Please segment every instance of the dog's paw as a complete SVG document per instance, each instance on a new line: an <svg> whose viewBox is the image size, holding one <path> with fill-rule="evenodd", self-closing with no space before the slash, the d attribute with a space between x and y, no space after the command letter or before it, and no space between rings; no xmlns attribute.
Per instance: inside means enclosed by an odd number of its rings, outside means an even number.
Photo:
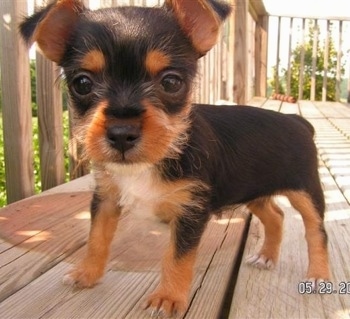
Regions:
<svg viewBox="0 0 350 319"><path fill-rule="evenodd" d="M262 254L257 254L250 256L246 259L246 263L250 265L254 266L260 269L270 269L268 270L274 269L275 265L275 261L274 263L273 259L269 258Z"/></svg>
<svg viewBox="0 0 350 319"><path fill-rule="evenodd" d="M74 268L66 274L64 276L62 280L63 284L79 288L90 288L96 285L99 280L103 275L103 270L101 271L100 267L96 267L92 265L88 265L90 266L78 266Z"/></svg>
<svg viewBox="0 0 350 319"><path fill-rule="evenodd" d="M182 316L185 312L187 308L187 300L180 298L174 298L166 294L159 292L155 292L149 296L146 302L144 303L143 308L148 310L152 318L178 318Z"/></svg>

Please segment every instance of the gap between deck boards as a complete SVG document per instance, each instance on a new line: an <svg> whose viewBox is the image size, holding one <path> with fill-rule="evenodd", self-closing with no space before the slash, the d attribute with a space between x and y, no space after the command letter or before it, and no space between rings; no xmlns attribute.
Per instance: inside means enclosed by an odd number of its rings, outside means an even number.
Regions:
<svg viewBox="0 0 350 319"><path fill-rule="evenodd" d="M243 261L243 257L250 228L252 218L252 214L250 212L247 220L245 228L243 232L241 243L237 257L237 259L232 268L231 277L228 283L227 289L225 293L220 315L218 318L223 319L228 319L229 317L232 304L232 301L237 282L238 276L239 271Z"/></svg>

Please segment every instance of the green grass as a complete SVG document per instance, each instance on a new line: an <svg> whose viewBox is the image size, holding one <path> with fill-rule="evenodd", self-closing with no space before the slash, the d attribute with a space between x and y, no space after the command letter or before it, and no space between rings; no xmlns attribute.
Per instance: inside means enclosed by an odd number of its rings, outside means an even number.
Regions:
<svg viewBox="0 0 350 319"><path fill-rule="evenodd" d="M35 192L37 193L41 192L40 160L39 145L38 121L36 117L32 117L33 137L34 164ZM6 192L5 169L4 151L3 134L3 123L1 113L0 116L0 207L6 206ZM65 148L64 146L65 153L64 156L65 162L66 176L66 180L69 180L69 165L68 152L69 134L68 115L68 110L63 113L64 139Z"/></svg>
<svg viewBox="0 0 350 319"><path fill-rule="evenodd" d="M0 116L0 207L4 206L6 203L6 192L5 173L5 165L4 158L3 139L3 123L1 113Z"/></svg>

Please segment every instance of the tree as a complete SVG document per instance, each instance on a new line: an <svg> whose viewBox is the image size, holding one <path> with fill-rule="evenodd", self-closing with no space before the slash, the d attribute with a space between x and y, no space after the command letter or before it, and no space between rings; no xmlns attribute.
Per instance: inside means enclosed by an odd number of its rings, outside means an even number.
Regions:
<svg viewBox="0 0 350 319"><path fill-rule="evenodd" d="M315 30L314 26L310 21L306 39L308 39L304 44L304 71L303 78L304 76L303 89L303 99L310 99L311 92L311 88L313 44L315 40ZM329 50L328 60L327 83L327 95L326 97L328 101L335 101L336 87L337 52L331 34L332 24L330 28L328 51ZM292 52L291 57L291 84L290 91L292 96L298 97L299 93L299 86L300 66L302 50L302 44L298 44ZM317 38L316 68L315 73L315 100L322 100L322 90L324 74L324 61L325 45L321 46L319 41ZM288 69L282 69L282 75L279 79L280 87L279 93L285 94L286 90L286 86L288 74ZM341 76L345 73L344 65L341 66ZM276 82L275 77L271 84L273 87ZM319 34L319 26L317 26L318 32Z"/></svg>

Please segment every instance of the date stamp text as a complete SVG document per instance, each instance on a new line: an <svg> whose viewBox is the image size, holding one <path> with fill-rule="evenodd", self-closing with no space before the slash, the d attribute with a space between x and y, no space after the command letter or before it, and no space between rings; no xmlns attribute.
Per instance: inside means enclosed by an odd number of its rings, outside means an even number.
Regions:
<svg viewBox="0 0 350 319"><path fill-rule="evenodd" d="M334 282L317 282L315 287L315 283L306 281L305 281L298 283L298 293L301 294L321 294L326 295L333 294L346 295L346 294L350 295L350 282L340 282L337 284L332 283Z"/></svg>

